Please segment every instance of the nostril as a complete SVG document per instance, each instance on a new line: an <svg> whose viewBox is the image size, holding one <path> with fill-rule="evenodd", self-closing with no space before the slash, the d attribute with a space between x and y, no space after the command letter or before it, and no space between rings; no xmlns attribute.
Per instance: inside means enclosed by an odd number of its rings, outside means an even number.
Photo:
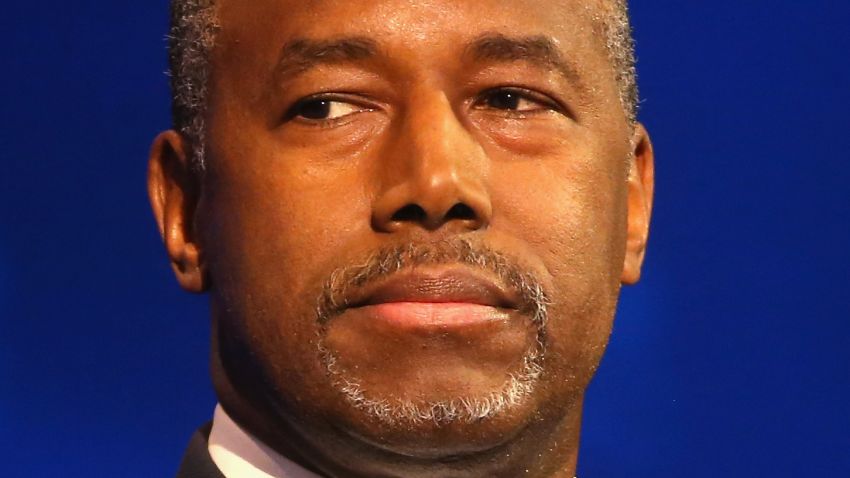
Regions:
<svg viewBox="0 0 850 478"><path fill-rule="evenodd" d="M472 208L467 205L463 203L457 203L447 212L445 216L445 220L474 220L478 217L475 212Z"/></svg>
<svg viewBox="0 0 850 478"><path fill-rule="evenodd" d="M420 206L416 204L409 204L396 211L391 218L392 221L409 222L421 222L425 220L427 215L426 211Z"/></svg>

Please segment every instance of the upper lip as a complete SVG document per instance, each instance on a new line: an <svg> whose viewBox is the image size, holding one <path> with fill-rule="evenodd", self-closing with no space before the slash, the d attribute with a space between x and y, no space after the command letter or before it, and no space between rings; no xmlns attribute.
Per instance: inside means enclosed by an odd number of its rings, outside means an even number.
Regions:
<svg viewBox="0 0 850 478"><path fill-rule="evenodd" d="M465 268L452 267L435 269L415 268L395 273L389 277L375 282L364 287L346 301L353 307L399 302L440 303L465 303L504 308L518 308L518 297L496 281Z"/></svg>

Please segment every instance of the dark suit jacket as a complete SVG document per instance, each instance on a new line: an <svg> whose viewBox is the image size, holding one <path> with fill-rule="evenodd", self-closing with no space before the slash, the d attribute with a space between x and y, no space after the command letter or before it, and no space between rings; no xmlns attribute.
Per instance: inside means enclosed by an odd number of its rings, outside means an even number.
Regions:
<svg viewBox="0 0 850 478"><path fill-rule="evenodd" d="M225 478L214 463L208 452L208 440L211 427L211 423L208 423L197 431L192 437L185 453L176 478Z"/></svg>

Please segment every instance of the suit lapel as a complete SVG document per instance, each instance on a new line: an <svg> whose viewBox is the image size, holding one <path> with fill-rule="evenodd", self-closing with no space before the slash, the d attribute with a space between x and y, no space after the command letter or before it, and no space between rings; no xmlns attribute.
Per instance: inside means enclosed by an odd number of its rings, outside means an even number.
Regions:
<svg viewBox="0 0 850 478"><path fill-rule="evenodd" d="M185 453L178 472L175 478L225 478L210 457L208 450L208 439L211 428L211 423L208 423L195 432L189 444Z"/></svg>

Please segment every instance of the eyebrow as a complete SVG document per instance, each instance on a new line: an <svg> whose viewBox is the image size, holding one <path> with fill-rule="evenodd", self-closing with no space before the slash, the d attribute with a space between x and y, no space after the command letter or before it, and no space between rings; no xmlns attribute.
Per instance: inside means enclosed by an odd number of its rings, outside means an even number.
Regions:
<svg viewBox="0 0 850 478"><path fill-rule="evenodd" d="M477 61L489 61L510 62L523 61L549 69L554 69L577 86L584 88L584 84L576 66L564 58L557 45L551 38L542 35L518 37L509 37L505 35L496 33L489 33L478 37L467 46L465 54Z"/></svg>
<svg viewBox="0 0 850 478"><path fill-rule="evenodd" d="M347 37L338 39L324 40L314 40L301 38L293 40L285 44L281 51L275 70L278 78L287 78L298 74L322 64L328 64L360 60L376 56L378 51L377 43L373 40L363 37Z"/></svg>

